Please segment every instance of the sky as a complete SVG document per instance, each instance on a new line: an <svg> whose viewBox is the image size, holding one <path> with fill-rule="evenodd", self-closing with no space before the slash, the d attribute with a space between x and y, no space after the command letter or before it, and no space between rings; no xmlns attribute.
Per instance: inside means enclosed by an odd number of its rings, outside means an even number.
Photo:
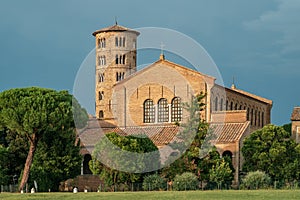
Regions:
<svg viewBox="0 0 300 200"><path fill-rule="evenodd" d="M299 76L300 72L300 0L270 0L266 1L256 0L249 1L245 0L184 0L153 0L149 1L133 0L105 0L39 0L0 0L0 91L20 87L37 86L72 92L76 75L83 61L94 47L95 43L92 33L96 30L113 25L117 16L118 24L131 28L152 27L168 28L182 33L192 38L204 47L217 66L222 76L225 86L230 87L234 76L235 87L272 100L273 104L271 120L273 124L279 125L290 123L290 118L293 107L300 106ZM151 60L156 61L158 57L154 56ZM145 62L139 58L138 62Z"/></svg>

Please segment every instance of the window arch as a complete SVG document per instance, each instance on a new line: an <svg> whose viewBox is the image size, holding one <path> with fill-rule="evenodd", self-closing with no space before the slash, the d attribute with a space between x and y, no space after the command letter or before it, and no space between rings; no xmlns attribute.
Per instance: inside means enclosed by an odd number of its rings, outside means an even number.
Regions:
<svg viewBox="0 0 300 200"><path fill-rule="evenodd" d="M103 100L104 96L104 92L103 91L99 91L98 94L98 98L99 102L101 100Z"/></svg>
<svg viewBox="0 0 300 200"><path fill-rule="evenodd" d="M214 110L217 111L218 111L218 97L215 97L215 103Z"/></svg>
<svg viewBox="0 0 300 200"><path fill-rule="evenodd" d="M182 121L182 110L181 99L180 97L177 97L173 98L171 105L172 105L171 108L171 121L174 122L178 122Z"/></svg>
<svg viewBox="0 0 300 200"><path fill-rule="evenodd" d="M220 105L220 111L224 110L223 109L223 98L221 98Z"/></svg>
<svg viewBox="0 0 300 200"><path fill-rule="evenodd" d="M100 110L99 112L99 116L100 120L102 118L104 118L104 114L103 110Z"/></svg>
<svg viewBox="0 0 300 200"><path fill-rule="evenodd" d="M115 57L115 64L119 64L119 56L117 54Z"/></svg>
<svg viewBox="0 0 300 200"><path fill-rule="evenodd" d="M167 101L167 99L163 98L161 98L158 102L158 122L168 122L169 116L169 109Z"/></svg>
<svg viewBox="0 0 300 200"><path fill-rule="evenodd" d="M144 109L144 123L154 123L155 121L155 112L153 100L149 99L145 100L143 105Z"/></svg>

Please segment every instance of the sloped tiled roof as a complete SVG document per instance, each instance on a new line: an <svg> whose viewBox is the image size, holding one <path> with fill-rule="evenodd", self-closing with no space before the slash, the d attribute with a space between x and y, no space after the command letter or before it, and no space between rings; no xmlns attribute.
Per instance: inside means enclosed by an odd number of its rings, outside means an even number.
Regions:
<svg viewBox="0 0 300 200"><path fill-rule="evenodd" d="M92 33L94 34L91 35L96 36L96 34L103 32L120 32L127 31L132 32L138 35L140 34L139 32L125 27L123 26L121 26L117 24L116 24L112 26L111 26L98 30Z"/></svg>
<svg viewBox="0 0 300 200"><path fill-rule="evenodd" d="M234 142L239 141L242 136L246 130L249 126L250 122L248 121L247 121L243 123L212 123L210 126L210 128L214 131L215 137L216 135L215 143L230 143Z"/></svg>
<svg viewBox="0 0 300 200"><path fill-rule="evenodd" d="M86 147L84 152L89 151L91 153L95 145L105 134L114 132L118 134L123 136L132 135L145 135L149 137L157 147L167 145L175 141L178 142L182 140L176 136L181 131L181 127L174 125L164 125L142 126L133 126L120 128L102 120L98 120L94 118L89 120L89 126L83 130L80 131L78 135L80 139L82 147ZM210 128L214 133L215 136L214 143L218 144L223 143L230 143L239 141L249 126L250 122L247 121L242 123L214 123L210 124ZM102 127L97 124L107 125Z"/></svg>
<svg viewBox="0 0 300 200"><path fill-rule="evenodd" d="M300 107L295 107L292 113L291 118L292 121L300 121Z"/></svg>
<svg viewBox="0 0 300 200"><path fill-rule="evenodd" d="M165 126L138 126L122 128L118 128L112 129L112 132L115 132L121 135L145 135L151 139L153 143L157 146L162 146L166 145L175 141L179 141L179 140L176 136L180 129L178 126L174 125L167 125Z"/></svg>

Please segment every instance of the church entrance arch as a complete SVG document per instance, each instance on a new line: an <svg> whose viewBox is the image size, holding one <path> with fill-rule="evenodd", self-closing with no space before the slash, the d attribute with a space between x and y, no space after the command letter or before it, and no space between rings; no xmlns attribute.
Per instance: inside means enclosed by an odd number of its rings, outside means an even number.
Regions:
<svg viewBox="0 0 300 200"><path fill-rule="evenodd" d="M92 172L89 167L89 161L93 159L92 158L90 154L86 154L84 155L83 164L83 174L92 174Z"/></svg>

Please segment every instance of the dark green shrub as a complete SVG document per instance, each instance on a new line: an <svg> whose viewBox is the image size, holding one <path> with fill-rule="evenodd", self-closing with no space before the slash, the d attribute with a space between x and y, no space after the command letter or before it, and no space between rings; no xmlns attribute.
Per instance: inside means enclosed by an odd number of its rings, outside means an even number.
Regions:
<svg viewBox="0 0 300 200"><path fill-rule="evenodd" d="M165 190L167 186L167 182L161 177L157 174L152 174L154 175L149 175L144 178L143 184L142 186L144 190L148 191L152 190L150 191L157 190Z"/></svg>
<svg viewBox="0 0 300 200"><path fill-rule="evenodd" d="M271 182L271 178L264 172L260 171L256 171L254 172L249 172L242 180L241 188L244 189L264 189L269 187Z"/></svg>
<svg viewBox="0 0 300 200"><path fill-rule="evenodd" d="M176 190L180 191L185 190L194 190L198 189L199 182L197 176L195 174L188 172L186 172L180 175L176 175L173 182L173 189Z"/></svg>

